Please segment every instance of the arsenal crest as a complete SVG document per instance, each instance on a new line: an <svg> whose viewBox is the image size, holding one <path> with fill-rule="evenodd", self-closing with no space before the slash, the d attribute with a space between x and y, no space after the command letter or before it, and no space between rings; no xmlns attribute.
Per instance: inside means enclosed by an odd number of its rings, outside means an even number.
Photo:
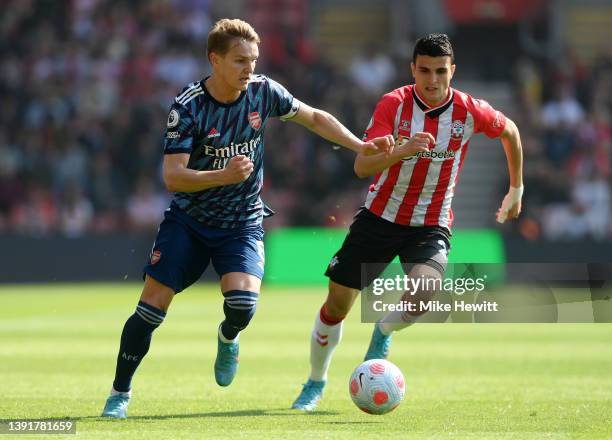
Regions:
<svg viewBox="0 0 612 440"><path fill-rule="evenodd" d="M259 113L257 112L253 112L248 115L249 122L252 128L256 130L257 130L261 127L262 121Z"/></svg>

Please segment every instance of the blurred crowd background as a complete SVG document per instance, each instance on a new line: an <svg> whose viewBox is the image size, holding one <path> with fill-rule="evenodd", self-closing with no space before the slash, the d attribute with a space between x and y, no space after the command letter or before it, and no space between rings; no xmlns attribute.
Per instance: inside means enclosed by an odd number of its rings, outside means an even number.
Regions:
<svg viewBox="0 0 612 440"><path fill-rule="evenodd" d="M460 80L493 82L510 91L512 109L499 108L515 120L521 131L525 156L525 192L523 218L505 231L529 239L603 239L612 236L611 202L612 94L612 38L601 38L587 55L562 38L555 51L517 48L519 37L512 33L495 45L484 34L472 39L469 25L454 1L384 2L393 32L380 38L340 41L344 32L338 28L337 46L330 47L321 36L329 25L323 2L300 0L149 0L4 0L0 14L0 91L3 103L0 118L0 232L32 235L59 234L71 237L128 230L149 232L157 227L170 198L161 181L162 136L171 100L183 86L210 73L204 50L210 24L224 16L248 19L262 36L260 71L285 85L300 100L333 113L355 133L361 135L381 94L411 81L409 66L413 41L425 30L447 31L455 43ZM302 225L344 226L362 201L368 183L353 176L351 153L337 150L296 124L273 121L267 129L264 199L278 213L268 221L267 227ZM573 2L537 1L531 23L553 23L554 6L572 7ZM495 27L495 11L477 21L485 29ZM535 33L534 41L548 41L556 29L550 25L543 35ZM505 178L497 182L499 203L508 187ZM426 26L428 13L441 29ZM351 1L335 1L337 7L351 8ZM351 29L363 35L377 30L365 28ZM403 18L392 7L412 16ZM492 215L481 224L491 226Z"/></svg>

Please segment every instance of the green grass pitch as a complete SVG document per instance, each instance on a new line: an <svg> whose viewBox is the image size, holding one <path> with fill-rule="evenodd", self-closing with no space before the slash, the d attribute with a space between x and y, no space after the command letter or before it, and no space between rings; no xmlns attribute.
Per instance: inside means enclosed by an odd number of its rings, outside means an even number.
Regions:
<svg viewBox="0 0 612 440"><path fill-rule="evenodd" d="M522 439L609 438L612 434L612 324L419 324L396 335L389 359L401 368L407 381L407 398L392 414L370 417L353 406L348 393L348 377L364 356L372 325L359 323L358 303L345 324L344 338L335 355L325 396L317 414L303 414L288 409L308 374L309 335L313 319L326 294L324 288L264 288L255 319L241 337L240 370L232 386L222 389L214 383L213 366L216 350L216 328L222 316L222 299L217 286L197 285L177 296L163 325L156 332L150 352L135 377L128 421L98 419L111 384L120 333L125 319L133 312L141 285L76 284L72 285L8 286L0 287L0 420L68 417L77 420L78 437L103 439L270 438L310 439L349 438L479 439L483 438Z"/></svg>

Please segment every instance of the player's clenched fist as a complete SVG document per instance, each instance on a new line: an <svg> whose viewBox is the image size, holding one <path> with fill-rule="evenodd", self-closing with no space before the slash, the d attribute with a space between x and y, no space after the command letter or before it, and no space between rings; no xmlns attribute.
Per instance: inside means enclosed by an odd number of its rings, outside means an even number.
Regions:
<svg viewBox="0 0 612 440"><path fill-rule="evenodd" d="M231 158L228 163L224 170L226 184L234 184L239 183L245 181L249 177L252 172L254 168L253 162L247 157L243 155L238 155Z"/></svg>
<svg viewBox="0 0 612 440"><path fill-rule="evenodd" d="M402 152L405 157L410 157L415 155L419 152L424 152L428 151L430 145L435 145L435 139L429 132L417 132L414 136L407 138L399 136L395 145L395 149Z"/></svg>

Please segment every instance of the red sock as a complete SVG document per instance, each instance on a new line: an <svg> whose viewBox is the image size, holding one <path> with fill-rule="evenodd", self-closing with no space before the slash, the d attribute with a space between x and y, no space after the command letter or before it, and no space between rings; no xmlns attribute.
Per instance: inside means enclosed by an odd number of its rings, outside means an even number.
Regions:
<svg viewBox="0 0 612 440"><path fill-rule="evenodd" d="M335 325L341 322L345 319L345 316L337 317L333 317L329 315L325 304L321 307L320 312L320 320L325 324L331 326Z"/></svg>

